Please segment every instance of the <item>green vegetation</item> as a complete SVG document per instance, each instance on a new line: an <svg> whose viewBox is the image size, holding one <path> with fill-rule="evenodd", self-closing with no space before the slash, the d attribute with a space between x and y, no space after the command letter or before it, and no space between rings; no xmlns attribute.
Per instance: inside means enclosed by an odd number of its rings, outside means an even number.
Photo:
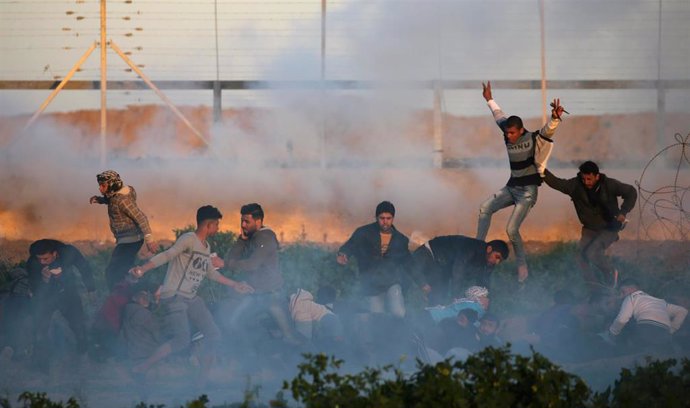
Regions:
<svg viewBox="0 0 690 408"><path fill-rule="evenodd" d="M293 398L308 408L325 407L382 407L578 407L584 406L590 395L590 390L582 380L563 371L538 353L525 357L511 354L508 348L487 348L463 361L444 361L434 365L418 363L417 372L409 376L399 369L388 366L381 368L369 368L359 373L341 376L338 371L343 361L321 355L307 355L305 363L299 365L299 373L292 381L284 384L284 388L291 390Z"/></svg>
<svg viewBox="0 0 690 408"><path fill-rule="evenodd" d="M519 314L533 314L551 305L553 293L560 289L568 288L581 300L588 295L579 273L575 257L577 249L576 242L556 243L544 250L530 256L530 277L525 285L519 285L515 278L515 266L513 262L507 262L500 265L493 271L491 289L492 311L503 317ZM344 266L338 265L335 260L336 248L302 240L282 246L280 260L285 281L285 289L288 294L300 287L315 293L319 286L328 285L335 288L340 297L355 295L358 290L356 261ZM614 263L623 276L637 278L648 293L673 300L674 296L687 294L690 289L690 275L687 262L670 262L660 253L653 253L649 256L628 260L614 258ZM104 276L104 271L112 250L101 250L87 257L93 266L99 295L94 304L100 304L107 293ZM220 256L224 255L238 237L234 232L222 231L210 238L212 250ZM225 289L205 280L198 293L210 303L226 297ZM410 308L422 307L424 301L420 291L409 279L403 284ZM144 279L152 285L162 282L165 271L164 266L148 272ZM5 283L8 271L16 265L0 258L0 289ZM173 230L176 237L194 229L193 225ZM242 276L229 272L231 277L242 280Z"/></svg>
<svg viewBox="0 0 690 408"><path fill-rule="evenodd" d="M645 366L622 370L619 379L604 392L593 393L581 379L564 371L534 351L530 357L511 354L508 347L498 349L488 348L471 356L465 362L446 360L433 365L418 363L416 371L411 374L389 365L381 368L368 368L358 373L346 374L341 373L342 360L320 354L313 355L307 354L296 376L283 384L283 389L291 394L293 402L286 401L281 391L269 404L258 402L256 392L249 389L243 402L211 406L208 397L204 395L185 404L185 408L228 407L284 407L299 406L307 408L334 407L375 408L440 407L554 407L624 408L651 407L677 408L690 406L686 391L690 388L690 359L649 362ZM74 397L65 402L53 402L43 393L24 392L18 400L21 407L53 408L77 408L81 406ZM0 408L12 408L10 400L0 398ZM161 408L165 406L140 403L136 408Z"/></svg>
<svg viewBox="0 0 690 408"><path fill-rule="evenodd" d="M267 405L260 402L256 390L248 389L244 402L223 406L242 407L287 407L291 404L308 407L433 407L437 406L462 407L543 407L690 407L687 392L690 388L690 360L649 361L644 367L622 370L616 382L603 392L594 392L579 378L560 369L538 353L528 356L512 355L508 349L485 349L464 361L444 361L434 365L418 364L415 372L409 373L395 367L368 368L358 373L341 373L342 361L322 355L306 355L296 377L285 383L283 391L291 395L294 401L286 402L281 395ZM566 288L572 290L580 299L587 295L575 262L576 243L560 243L531 256L530 278L524 287L517 284L512 261L496 267L492 277L491 294L493 311L502 317L538 312L548 306L555 291ZM281 247L281 261L288 294L299 287L315 292L320 285L331 285L343 297L356 294L358 289L356 265L340 266L335 261L335 248L303 241ZM687 263L674 267L660 254L632 260L613 259L616 265L626 276L637 278L648 292L662 297L689 292L690 276ZM79 407L79 401L72 398L65 402L53 402L43 393L22 393L17 403L23 407ZM100 297L92 304L101 305L106 292L103 275L111 250L101 250L88 257L94 268ZM211 239L212 250L222 256L238 237L233 232L221 232ZM224 297L226 292L213 283L205 283L200 292L201 296L212 302ZM410 308L421 307L423 300L416 287L407 281L406 290ZM11 269L17 266L0 258L0 287ZM161 283L165 267L149 272L145 279ZM204 396L188 403L187 407L210 407L208 398ZM6 399L0 399L0 407L9 408L13 405ZM176 237L193 228L175 229ZM142 403L138 408L148 408Z"/></svg>

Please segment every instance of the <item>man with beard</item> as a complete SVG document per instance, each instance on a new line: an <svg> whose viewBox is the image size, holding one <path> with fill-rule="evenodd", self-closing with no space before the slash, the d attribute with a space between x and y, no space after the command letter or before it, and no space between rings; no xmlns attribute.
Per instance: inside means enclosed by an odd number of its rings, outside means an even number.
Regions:
<svg viewBox="0 0 690 408"><path fill-rule="evenodd" d="M423 288L427 287L430 291L428 296L430 305L446 304L454 294L463 293L465 289L471 286L489 287L490 276L494 266L508 258L509 250L506 242L499 240L488 242L460 235L435 237L415 250L412 255L416 277L424 280Z"/></svg>
<svg viewBox="0 0 690 408"><path fill-rule="evenodd" d="M340 247L337 256L337 262L342 265L346 265L351 257L355 257L357 261L362 290L367 299L369 311L373 313L382 313L387 312L397 317L405 317L405 306L402 291L402 273L407 271L411 258L408 249L409 239L394 227L395 207L391 202L383 201L377 205L375 213L376 221L358 228L354 232L347 242Z"/></svg>
<svg viewBox="0 0 690 408"><path fill-rule="evenodd" d="M89 199L91 204L107 204L111 230L116 240L116 245L113 251L105 273L109 290L112 290L117 283L122 281L127 275L128 270L133 266L137 255L144 243L152 254L157 251L157 244L153 239L151 229L146 216L139 208L136 202L137 194L132 186L126 186L118 173L112 170L107 170L97 175L97 180L102 196L93 196Z"/></svg>
<svg viewBox="0 0 690 408"><path fill-rule="evenodd" d="M279 243L273 230L264 225L264 212L261 206L255 202L241 206L241 231L236 243L232 246L224 257L225 267L229 270L240 274L254 289L253 294L245 294L230 317L230 326L236 333L243 333L260 312L267 311L280 329L284 340L289 343L296 343L289 318L285 308L288 302L286 296L283 292L283 279L278 257Z"/></svg>
<svg viewBox="0 0 690 408"><path fill-rule="evenodd" d="M581 238L578 245L578 260L584 279L592 292L603 284L615 287L618 279L618 273L613 266L606 252L610 245L619 239L619 231L626 225L626 216L634 207L637 197L637 192L633 186L608 177L600 172L597 164L591 161L586 161L580 166L578 175L570 179L562 179L557 177L547 169L545 173L544 181L552 188L570 196L582 226ZM600 279L590 265L595 265L604 276ZM618 196L623 200L619 207Z"/></svg>

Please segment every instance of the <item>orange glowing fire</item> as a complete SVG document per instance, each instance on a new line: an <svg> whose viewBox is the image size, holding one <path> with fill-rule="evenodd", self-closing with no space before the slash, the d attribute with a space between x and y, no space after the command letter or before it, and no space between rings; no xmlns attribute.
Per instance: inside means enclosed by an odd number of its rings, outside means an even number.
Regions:
<svg viewBox="0 0 690 408"><path fill-rule="evenodd" d="M239 217L236 213L241 205L254 200L265 206L267 222L284 242L303 240L328 243L343 242L357 226L374 221L372 212L377 200L390 198L379 193L394 180L409 180L410 190L427 183L418 173L432 171L423 167L408 168L340 169L276 169L277 177L311 179L330 173L345 180L369 177L370 183L355 191L333 194L327 204L309 202L299 189L274 198L269 190L260 190L248 200L237 198L232 190L220 196L206 194L200 203L186 191L161 190L152 185L136 186L141 207L148 216L155 235L161 239L172 239L172 230L194 223L193 214L198 205L213 201L224 213L223 230L236 230ZM449 234L475 235L478 206L507 179L505 152L499 145L488 148L486 140L499 137L490 117L470 118L445 115L443 148L445 157L462 161L479 155L502 164L494 172L499 175L492 178L484 176L485 169L435 169L433 175L446 194L443 198L433 194L399 195L406 198L394 202L402 208L396 217L396 226L408 235L417 230L428 237ZM0 239L33 239L50 236L70 241L81 240L112 241L105 208L88 207L88 196L97 193L95 185L81 187L78 195L65 197L61 195L37 198L27 192L37 176L29 175L12 185L2 178L3 190L0 199ZM651 114L620 115L573 117L558 131L556 156L574 161L590 159L593 151L600 160L613 159L623 153L630 159L645 160L654 149L655 120L649 120ZM140 143L145 138L154 138L152 144L165 143L169 151L179 152L180 156L205 149L204 145L161 106L132 106L125 109L109 111L108 151L123 157L142 158L154 156ZM542 187L538 203L522 227L523 240L573 240L580 235L580 227L570 202L566 197ZM98 131L99 111L80 111L67 113L44 115L35 125L69 127L68 137L78 144L93 149ZM265 109L230 109L223 112L224 121L252 136L256 132L258 116L271 114ZM420 110L412 121L409 138L421 145L427 143L431 153L432 113ZM0 117L0 147L4 148L26 121L29 116ZM204 134L208 134L212 111L207 106L181 109ZM510 210L504 210L494 216L489 238L506 238L505 227ZM685 116L668 114L667 127L672 128L688 120ZM634 237L635 223L633 219L623 237ZM630 125L641 142L629 143ZM15 171L0 164L5 175ZM150 179L155 183L158 176L153 169ZM527 120L528 127L534 128L535 120ZM349 200L353 195L360 199L356 204ZM230 190L230 186L220 186L221 191ZM635 175L628 175L627 181L631 183Z"/></svg>

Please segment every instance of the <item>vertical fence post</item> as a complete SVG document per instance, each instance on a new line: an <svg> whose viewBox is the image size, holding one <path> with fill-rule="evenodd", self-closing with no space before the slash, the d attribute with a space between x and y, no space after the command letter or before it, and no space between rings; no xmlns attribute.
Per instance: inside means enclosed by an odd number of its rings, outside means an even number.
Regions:
<svg viewBox="0 0 690 408"><path fill-rule="evenodd" d="M222 118L222 92L221 83L218 79L213 84L213 119L215 123L221 122Z"/></svg>

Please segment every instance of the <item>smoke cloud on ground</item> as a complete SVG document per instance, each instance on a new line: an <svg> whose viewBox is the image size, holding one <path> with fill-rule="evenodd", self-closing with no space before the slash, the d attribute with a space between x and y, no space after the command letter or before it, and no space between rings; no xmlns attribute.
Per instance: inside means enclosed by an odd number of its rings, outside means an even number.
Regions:
<svg viewBox="0 0 690 408"><path fill-rule="evenodd" d="M417 230L428 237L457 233L474 236L479 204L508 180L508 168L503 141L487 110L482 122L447 116L444 147L465 159L480 158L458 168L432 169L431 115L424 108L432 105L431 92L382 88L356 92L325 90L300 91L272 90L271 108L234 112L220 124L212 124L208 109L190 108L184 110L212 143L207 148L168 113L140 106L147 121L133 124L124 110L110 124L120 137L110 137L107 168L116 169L138 192L140 206L148 216L157 238L172 238L171 229L193 224L195 210L204 203L218 206L224 214L223 229L238 231L240 205L259 201L266 211L266 222L286 241L296 240L306 232L308 241L342 242L356 226L373 221L376 203L390 199L397 207L396 226L408 235ZM97 128L89 124L67 123L58 117L47 117L11 146L3 145L0 181L0 238L110 239L105 207L87 204L90 196L97 194L96 174L105 169L100 166ZM388 80L434 78L439 74L439 36L445 40L482 41L480 32L492 10L485 4L474 14L465 14L464 24L438 26L439 19L464 12L453 2L443 2L442 14L430 7L422 13L404 6L384 10L391 15L389 22L355 31L347 23L350 17L383 12L380 5L345 8L329 22L336 28L348 29L358 77ZM603 172L630 184L638 178L643 164L658 148L646 135L612 121L610 128L573 128L577 118L567 117L557 134L553 160L565 166L556 170L560 177L573 177L576 172L572 162L601 156L616 166L601 163ZM538 203L523 226L522 233L526 240L571 240L579 236L579 225L569 198L543 186ZM536 50L525 51L517 44L504 53L503 47L487 46L479 55L453 57L460 66L473 60L502 67L503 77L512 77L511 61L536 59ZM293 371L295 360L280 360L268 371L249 374L269 392ZM252 366L253 362L239 360L239 367L219 368L213 374L218 381L232 381L236 394L211 388L211 396L242 395L237 379L246 373L241 366ZM159 388L176 401L194 396L188 375L183 369L179 375ZM305 56L303 50L288 49L270 71L284 71L286 77L297 76L300 65L292 56ZM496 215L488 239L502 238L510 208ZM673 176L675 169L661 165L649 180L663 184ZM536 107L523 110L520 101L505 105L507 112L533 117ZM398 340L398 331L377 338L382 354L394 351L385 346ZM68 385L58 383L56 390L77 390L91 378L85 376ZM484 106L479 81L471 103ZM635 238L635 218L622 237ZM125 387L112 391L118 399L128 391ZM674 122L687 129L687 116ZM534 78L536 73L522 69L524 77ZM45 387L26 378L26 386ZM528 121L530 130L539 126L538 120ZM497 89L494 94L500 103L502 91ZM521 6L516 3L504 11L509 12Z"/></svg>

